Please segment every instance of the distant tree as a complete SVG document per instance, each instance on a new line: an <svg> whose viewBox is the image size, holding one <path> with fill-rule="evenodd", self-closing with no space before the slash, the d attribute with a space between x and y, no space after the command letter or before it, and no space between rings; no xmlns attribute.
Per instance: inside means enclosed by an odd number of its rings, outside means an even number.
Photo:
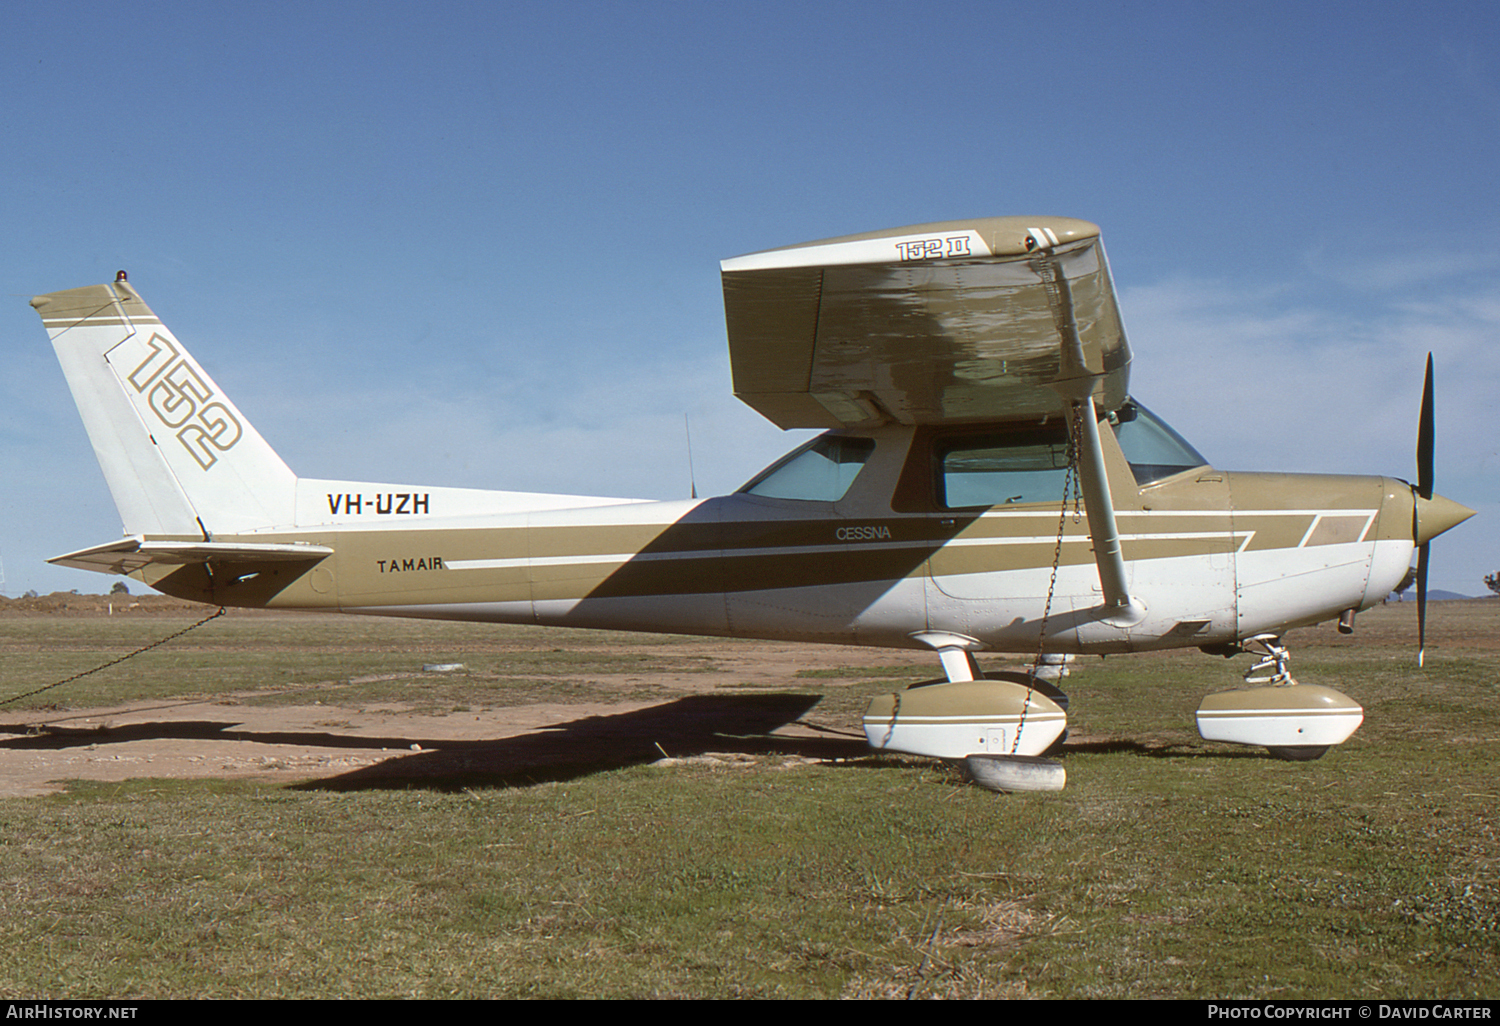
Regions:
<svg viewBox="0 0 1500 1026"><path fill-rule="evenodd" d="M1484 576L1484 582L1490 590L1500 596L1500 572Z"/></svg>
<svg viewBox="0 0 1500 1026"><path fill-rule="evenodd" d="M1404 601L1404 592L1408 590L1414 585L1416 578L1416 567L1410 566L1405 575L1393 590L1398 595L1398 601Z"/></svg>
<svg viewBox="0 0 1500 1026"><path fill-rule="evenodd" d="M34 589L30 589L25 592L23 597L30 599L39 597L38 592Z"/></svg>
<svg viewBox="0 0 1500 1026"><path fill-rule="evenodd" d="M116 582L110 590L110 595L129 595L128 587L126 586L125 582L122 581Z"/></svg>

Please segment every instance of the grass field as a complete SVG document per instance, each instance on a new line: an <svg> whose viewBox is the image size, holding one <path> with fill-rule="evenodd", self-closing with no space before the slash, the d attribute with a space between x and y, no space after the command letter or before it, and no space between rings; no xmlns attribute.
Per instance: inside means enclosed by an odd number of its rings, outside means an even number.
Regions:
<svg viewBox="0 0 1500 1026"><path fill-rule="evenodd" d="M1500 601L1434 604L1426 670L1416 670L1412 604L1363 613L1353 640L1322 627L1291 638L1298 679L1339 687L1366 706L1365 726L1317 763L1292 764L1197 739L1191 714L1204 693L1232 685L1248 663L1186 653L1082 660L1072 680L1066 791L1002 797L968 785L939 763L867 755L848 737L867 698L934 672L902 654L848 649L780 680L725 669L754 662L755 644L346 619L228 617L161 649L9 709L10 713L223 691L246 703L315 702L346 709L400 702L430 714L532 702L674 701L687 690L732 701L822 696L806 718L830 729L825 756L785 737L704 735L679 758L652 764L585 742L568 768L309 782L291 787L251 779L78 782L49 797L0 799L0 997L1242 997L1495 997L1500 991L1500 780ZM121 653L188 620L57 616L0 617L6 695ZM453 659L468 669L449 680L413 672L413 663Z"/></svg>

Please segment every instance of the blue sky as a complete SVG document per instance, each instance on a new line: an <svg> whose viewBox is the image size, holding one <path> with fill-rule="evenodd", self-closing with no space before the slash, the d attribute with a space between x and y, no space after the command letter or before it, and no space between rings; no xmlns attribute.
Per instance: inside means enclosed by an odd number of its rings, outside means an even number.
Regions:
<svg viewBox="0 0 1500 1026"><path fill-rule="evenodd" d="M1102 225L1133 350L1133 391L1222 468L1411 475L1424 354L1437 361L1438 490L1481 511L1434 545L1433 586L1479 595L1483 574L1500 570L1500 446L1489 418L1500 374L1500 8L1492 3L696 3L62 3L11 8L0 51L6 142L0 149L5 216L0 261L0 548L6 592L107 589L110 578L46 566L45 557L117 537L118 519L29 296L109 280L120 267L294 469L305 476L668 498L687 495L686 414L700 493L730 491L795 442L730 396L717 261L728 256L833 235L967 216L1040 213L1082 217Z"/></svg>

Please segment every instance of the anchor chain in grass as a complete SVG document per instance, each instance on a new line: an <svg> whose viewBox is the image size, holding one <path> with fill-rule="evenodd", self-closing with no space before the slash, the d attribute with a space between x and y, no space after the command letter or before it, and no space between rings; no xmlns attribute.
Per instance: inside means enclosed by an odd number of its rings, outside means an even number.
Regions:
<svg viewBox="0 0 1500 1026"><path fill-rule="evenodd" d="M6 705L44 692L122 663L136 656L161 646L227 613L226 608L221 606L215 613L211 614L183 629L115 659L36 689L1 700L0 705Z"/></svg>

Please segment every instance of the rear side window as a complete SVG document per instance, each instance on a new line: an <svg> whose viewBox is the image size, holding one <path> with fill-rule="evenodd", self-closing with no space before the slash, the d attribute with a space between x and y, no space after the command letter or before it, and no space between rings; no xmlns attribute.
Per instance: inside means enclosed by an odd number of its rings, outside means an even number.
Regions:
<svg viewBox="0 0 1500 1026"><path fill-rule="evenodd" d="M773 498L836 502L844 496L875 449L873 439L824 434L777 462L740 489L741 493Z"/></svg>

